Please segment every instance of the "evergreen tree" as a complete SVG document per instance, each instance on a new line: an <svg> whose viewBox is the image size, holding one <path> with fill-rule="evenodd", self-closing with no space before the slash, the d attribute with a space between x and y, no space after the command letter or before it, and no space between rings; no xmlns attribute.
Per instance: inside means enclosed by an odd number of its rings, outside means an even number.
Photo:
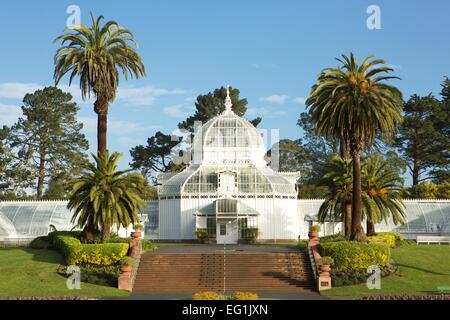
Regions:
<svg viewBox="0 0 450 320"><path fill-rule="evenodd" d="M409 170L412 176L413 187L433 176L429 174L431 169L438 168L445 163L445 158L448 158L448 145L446 150L443 145L448 138L443 135L446 122L448 131L448 117L442 109L442 105L434 96L430 95L423 97L414 94L404 105L404 119L396 139L398 148L401 153L403 158L407 161Z"/></svg>
<svg viewBox="0 0 450 320"><path fill-rule="evenodd" d="M442 84L442 88L441 95L442 99L438 109L433 113L432 118L433 123L436 130L439 134L438 140L436 142L440 151L437 155L437 158L431 171L430 170L430 175L435 183L440 184L447 182L448 184L450 181L450 81L447 77Z"/></svg>
<svg viewBox="0 0 450 320"><path fill-rule="evenodd" d="M131 149L130 153L133 160L129 165L134 169L140 170L146 179L150 179L154 182L156 182L156 173L160 172L175 171L181 171L185 166L178 166L172 161L171 150L180 143L180 138L164 134L162 132L158 131L155 135L147 139L147 146L139 145Z"/></svg>
<svg viewBox="0 0 450 320"><path fill-rule="evenodd" d="M195 105L196 110L193 116L188 117L186 120L178 124L178 128L194 132L194 121L200 121L204 124L209 120L223 112L226 109L224 104L227 94L227 88L221 87L205 95L198 95ZM233 105L232 110L239 116L243 117L247 110L247 99L241 99L239 89L229 87L230 97ZM255 126L260 122L262 118L257 118L251 121Z"/></svg>
<svg viewBox="0 0 450 320"><path fill-rule="evenodd" d="M51 200L60 200L65 199L66 195L66 190L64 184L57 180L53 179L49 181L47 189L44 195L44 199Z"/></svg>
<svg viewBox="0 0 450 320"><path fill-rule="evenodd" d="M85 152L88 148L88 143L81 131L83 125L76 120L76 114L79 109L76 103L72 102L72 96L55 87L48 87L25 96L22 109L23 115L12 127L6 139L15 159L15 166L23 168L31 173L28 177L29 183L36 183L36 191L38 200L43 197L45 187L49 178L54 179L65 180L78 174L87 160Z"/></svg>

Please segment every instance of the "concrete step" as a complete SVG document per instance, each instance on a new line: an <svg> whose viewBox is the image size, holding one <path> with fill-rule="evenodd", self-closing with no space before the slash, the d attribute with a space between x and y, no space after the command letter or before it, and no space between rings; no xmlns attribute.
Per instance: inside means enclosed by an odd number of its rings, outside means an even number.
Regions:
<svg viewBox="0 0 450 320"><path fill-rule="evenodd" d="M195 292L207 290L218 291L223 290L225 273L225 284L228 291L275 292L279 293L286 292L298 292L304 290L314 290L314 284L311 269L308 258L304 252L297 253L227 253L226 255L215 253L200 254L196 253L177 254L150 253L142 256L133 291L134 294L156 293Z"/></svg>

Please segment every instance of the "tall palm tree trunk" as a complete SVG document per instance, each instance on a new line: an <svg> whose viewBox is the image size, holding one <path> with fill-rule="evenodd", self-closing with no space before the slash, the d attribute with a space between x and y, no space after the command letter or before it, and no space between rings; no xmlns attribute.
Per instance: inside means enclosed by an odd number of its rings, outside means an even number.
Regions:
<svg viewBox="0 0 450 320"><path fill-rule="evenodd" d="M352 204L349 200L349 202L346 202L345 207L344 226L344 233L347 238L350 238L351 233L352 221Z"/></svg>
<svg viewBox="0 0 450 320"><path fill-rule="evenodd" d="M367 236L372 236L376 234L375 229L375 224L372 222L368 220L366 222L366 232Z"/></svg>
<svg viewBox="0 0 450 320"><path fill-rule="evenodd" d="M103 157L106 153L107 149L107 124L108 104L108 100L105 96L99 95L96 101L94 107L94 111L98 114L97 132L98 154L99 157ZM109 239L111 231L111 221L104 221L102 225L102 241Z"/></svg>
<svg viewBox="0 0 450 320"><path fill-rule="evenodd" d="M352 227L350 239L361 242L366 242L367 240L366 236L362 227L362 198L361 175L361 160L362 144L363 143L359 142L356 147L352 147L353 167L353 187L352 210Z"/></svg>
<svg viewBox="0 0 450 320"><path fill-rule="evenodd" d="M111 230L111 223L107 222L109 223L103 223L102 228L102 240L104 241L109 239L110 238Z"/></svg>
<svg viewBox="0 0 450 320"><path fill-rule="evenodd" d="M101 156L107 149L107 123L108 105L108 101L105 97L99 96L96 101L94 105L94 111L98 114L97 133L97 139L98 155Z"/></svg>

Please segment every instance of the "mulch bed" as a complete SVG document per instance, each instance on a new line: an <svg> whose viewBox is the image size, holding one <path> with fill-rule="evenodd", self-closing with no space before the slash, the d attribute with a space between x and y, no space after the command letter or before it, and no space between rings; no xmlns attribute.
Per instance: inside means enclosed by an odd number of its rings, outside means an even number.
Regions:
<svg viewBox="0 0 450 320"><path fill-rule="evenodd" d="M362 297L361 300L449 300L450 302L450 295L426 295L410 296L406 295L402 296L398 295L387 295L383 296L370 296Z"/></svg>

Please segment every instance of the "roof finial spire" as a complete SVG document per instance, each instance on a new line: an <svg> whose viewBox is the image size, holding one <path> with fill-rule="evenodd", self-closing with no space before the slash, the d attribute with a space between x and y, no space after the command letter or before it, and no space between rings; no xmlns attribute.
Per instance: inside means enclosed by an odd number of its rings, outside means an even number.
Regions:
<svg viewBox="0 0 450 320"><path fill-rule="evenodd" d="M231 113L232 111L232 104L230 95L230 91L229 90L230 86L228 84L227 86L227 96L225 102L225 113Z"/></svg>

